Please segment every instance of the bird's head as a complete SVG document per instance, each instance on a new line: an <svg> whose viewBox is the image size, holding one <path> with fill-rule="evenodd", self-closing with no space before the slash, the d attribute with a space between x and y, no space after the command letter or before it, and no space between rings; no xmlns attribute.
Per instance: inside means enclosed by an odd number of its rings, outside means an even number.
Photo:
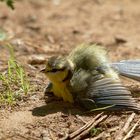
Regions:
<svg viewBox="0 0 140 140"><path fill-rule="evenodd" d="M45 73L48 78L53 82L60 82L65 80L65 79L68 75L70 70L69 68L69 64L66 58L58 56L54 56L50 58L49 58L46 64L46 67L42 70L40 71L44 73Z"/></svg>

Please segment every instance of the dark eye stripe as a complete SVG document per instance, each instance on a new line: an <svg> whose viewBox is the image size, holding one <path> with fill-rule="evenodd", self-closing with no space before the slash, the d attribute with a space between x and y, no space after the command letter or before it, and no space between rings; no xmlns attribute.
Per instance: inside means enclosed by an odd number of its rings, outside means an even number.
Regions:
<svg viewBox="0 0 140 140"><path fill-rule="evenodd" d="M62 71L66 68L61 68L63 69L54 69L46 71L48 72L55 72L53 73L60 71Z"/></svg>

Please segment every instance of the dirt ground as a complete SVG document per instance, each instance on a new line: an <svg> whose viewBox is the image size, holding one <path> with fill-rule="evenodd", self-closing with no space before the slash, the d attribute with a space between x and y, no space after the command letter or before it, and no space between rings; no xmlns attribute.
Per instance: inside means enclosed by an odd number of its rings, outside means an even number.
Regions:
<svg viewBox="0 0 140 140"><path fill-rule="evenodd" d="M69 53L72 48L82 43L95 43L103 45L107 48L110 59L114 61L125 59L136 59L140 58L140 30L139 26L140 20L140 7L139 9L140 1L138 0L107 0L49 0L42 0L38 1L32 0L21 0L15 2L15 10L13 11L7 7L4 3L0 3L0 27L6 31L11 39L10 42L15 46L14 50L15 50L16 59L24 66L27 73L34 88L28 97L21 101L14 107L1 108L0 113L0 139L3 140L51 140L49 139L58 140L63 138L68 134L74 132L97 115L98 114L82 115L78 115L81 113L81 109L70 104L59 101L52 101L47 104L44 102L43 93L44 88L48 81L44 75L39 72L44 66L45 60L49 57L55 55L65 55ZM110 113L108 118L96 127L102 129L102 135L97 138L97 133L96 136L87 135L84 139L91 138L105 140L116 140L131 113L132 112L124 112L120 114L116 113ZM7 62L9 55L7 51L4 47L0 46L1 55L0 56L0 71L7 67ZM137 101L140 101L139 95L140 93L140 87L138 82L124 80L124 84L132 89L135 88L135 95L137 95ZM140 140L140 125L138 125L129 139L136 140ZM134 126L139 119L140 115L136 114L130 125L130 127Z"/></svg>

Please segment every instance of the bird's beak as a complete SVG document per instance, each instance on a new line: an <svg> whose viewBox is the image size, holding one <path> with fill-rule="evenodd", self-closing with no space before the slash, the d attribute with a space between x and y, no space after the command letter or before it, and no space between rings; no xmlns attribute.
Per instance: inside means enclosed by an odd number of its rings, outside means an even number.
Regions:
<svg viewBox="0 0 140 140"><path fill-rule="evenodd" d="M40 71L40 72L45 73L45 68L41 70Z"/></svg>

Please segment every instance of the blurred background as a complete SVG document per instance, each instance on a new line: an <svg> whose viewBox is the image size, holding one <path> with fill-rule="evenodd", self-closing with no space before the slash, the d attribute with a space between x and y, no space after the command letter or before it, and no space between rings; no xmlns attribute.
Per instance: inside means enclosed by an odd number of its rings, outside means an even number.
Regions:
<svg viewBox="0 0 140 140"><path fill-rule="evenodd" d="M114 55L118 54L116 59L120 59L123 54L123 58L134 57L138 57L137 53L139 50L140 30L139 26L140 20L140 10L139 6L140 2L139 0L84 0L77 1L73 0L68 1L66 0L42 0L38 1L32 0L21 0L19 1L15 1L14 4L15 9L13 11L7 7L5 3L0 3L0 29L5 31L11 38L14 38L16 43L20 43L21 42L30 45L27 47L35 46L39 49L37 53L44 53L49 54L48 51L54 53L58 52L63 53L81 43L95 43L103 45L109 48L110 51L113 51Z"/></svg>

